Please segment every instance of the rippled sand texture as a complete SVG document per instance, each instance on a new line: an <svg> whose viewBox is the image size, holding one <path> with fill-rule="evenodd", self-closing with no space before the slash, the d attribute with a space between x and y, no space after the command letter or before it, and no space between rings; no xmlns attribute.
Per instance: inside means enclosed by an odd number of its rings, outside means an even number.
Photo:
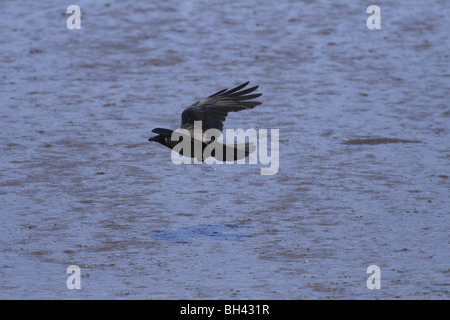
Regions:
<svg viewBox="0 0 450 320"><path fill-rule="evenodd" d="M82 11L80 31L66 29L66 5L58 1L24 1L2 1L0 5L0 202L0 299L15 299L448 299L449 249L449 76L448 1L394 1L381 5L381 30L370 30L366 28L367 6L357 1L145 1L76 1ZM183 108L207 95L249 80L260 87L262 106L228 116L225 128L280 129L280 169L274 176L259 175L262 165L173 165L168 148L146 141L155 127L177 128ZM66 268L73 264L81 267L81 290L68 290ZM381 270L381 290L369 290L366 285L368 265L378 265Z"/></svg>

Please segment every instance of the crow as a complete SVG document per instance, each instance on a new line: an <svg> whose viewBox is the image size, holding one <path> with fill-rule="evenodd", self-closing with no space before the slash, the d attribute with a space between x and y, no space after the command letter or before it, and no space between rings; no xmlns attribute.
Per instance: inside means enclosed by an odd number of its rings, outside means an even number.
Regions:
<svg viewBox="0 0 450 320"><path fill-rule="evenodd" d="M261 93L251 93L258 89L259 85L243 90L250 82L246 82L230 90L226 89L221 90L213 94L194 103L183 111L181 117L181 129L185 129L190 134L186 138L191 140L191 149L187 150L181 149L179 153L185 156L193 158L195 157L200 161L204 160L204 151L206 147L215 141L215 136L209 138L203 134L210 129L223 130L223 124L229 112L237 112L243 110L252 109L262 102L252 100L261 96ZM256 149L251 143L229 145L216 143L220 151L216 153L216 146L210 155L221 161L243 159ZM148 138L148 141L154 141L172 149L180 142L179 138L172 140L172 134L174 130L160 128L156 128L151 131L159 135ZM200 142L202 152L200 157L193 152L195 145L200 146ZM201 129L201 135L194 138L194 129ZM200 120L201 122L201 127L198 126ZM201 136L201 141L197 138Z"/></svg>

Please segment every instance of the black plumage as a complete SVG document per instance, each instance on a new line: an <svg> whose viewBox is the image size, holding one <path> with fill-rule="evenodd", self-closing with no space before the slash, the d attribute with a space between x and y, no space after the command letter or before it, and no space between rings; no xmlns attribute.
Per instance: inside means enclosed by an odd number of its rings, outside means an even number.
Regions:
<svg viewBox="0 0 450 320"><path fill-rule="evenodd" d="M253 100L261 96L261 93L252 93L259 88L256 86L243 90L250 82L246 82L230 90L224 89L198 101L185 109L182 113L181 129L185 129L189 132L193 148L196 143L202 143L202 154L206 146L214 141L202 138L202 142L194 138L194 121L201 121L201 133L203 138L204 133L209 129L223 130L223 124L229 112L237 112L242 110L251 109L261 104L261 102ZM179 143L179 140L172 140L171 137L174 130L160 128L156 128L151 131L159 135L147 139L150 141L155 141L172 149ZM217 160L225 160L225 153L234 152L234 161L249 155L252 151L252 146L246 142L245 148L241 148L236 145L223 145L222 159ZM187 156L194 157L194 152L188 152ZM217 157L214 153L210 155Z"/></svg>

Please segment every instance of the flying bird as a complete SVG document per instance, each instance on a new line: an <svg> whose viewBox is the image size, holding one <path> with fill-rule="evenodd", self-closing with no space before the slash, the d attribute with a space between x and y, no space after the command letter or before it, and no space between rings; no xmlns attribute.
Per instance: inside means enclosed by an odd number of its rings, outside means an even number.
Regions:
<svg viewBox="0 0 450 320"><path fill-rule="evenodd" d="M200 161L204 160L204 151L206 147L216 141L203 135L209 129L223 130L223 124L229 112L237 112L243 110L252 109L262 102L252 100L261 96L261 93L253 93L260 86L256 86L243 90L250 82L246 82L230 90L226 89L221 90L211 95L196 102L184 110L181 115L181 128L188 131L192 149L187 152L183 149L178 153L192 158L197 157ZM214 147L211 156L221 161L230 160L239 160L249 155L256 148L250 143L228 145L216 143L218 153ZM174 130L160 128L156 128L151 131L159 135L148 138L148 141L154 141L172 149L180 142L179 138L172 140L172 134ZM202 153L199 159L195 152L191 152L194 148L195 144L200 145L201 142L201 147ZM195 139L194 129L201 129L201 140ZM193 126L199 123L196 121L201 121L201 128Z"/></svg>

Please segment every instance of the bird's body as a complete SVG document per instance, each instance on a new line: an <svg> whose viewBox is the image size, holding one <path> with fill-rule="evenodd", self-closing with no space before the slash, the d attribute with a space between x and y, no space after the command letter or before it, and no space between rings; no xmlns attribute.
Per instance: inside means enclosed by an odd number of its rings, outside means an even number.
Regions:
<svg viewBox="0 0 450 320"><path fill-rule="evenodd" d="M180 129L188 134L191 141L191 151L196 147L202 149L202 155L200 160L204 160L203 152L208 145L216 140L208 138L208 133L215 129L215 133L223 131L223 124L229 112L235 112L248 109L252 109L262 103L257 101L249 101L263 95L259 93L255 94L249 94L256 90L258 86L253 87L243 90L250 82L247 82L230 90L226 89L217 92L212 95L202 99L188 107L183 111L181 116L182 120ZM210 155L216 158L221 157L217 160L224 160L226 155L233 153L232 157L225 160L239 160L248 155L252 152L252 146L247 143L243 145L219 145L220 152L215 153L215 149ZM163 145L172 149L181 141L178 139L172 139L174 130L160 128L156 128L151 131L159 135L147 139L150 141L156 141ZM181 154L192 158L196 156L195 153L181 149Z"/></svg>

